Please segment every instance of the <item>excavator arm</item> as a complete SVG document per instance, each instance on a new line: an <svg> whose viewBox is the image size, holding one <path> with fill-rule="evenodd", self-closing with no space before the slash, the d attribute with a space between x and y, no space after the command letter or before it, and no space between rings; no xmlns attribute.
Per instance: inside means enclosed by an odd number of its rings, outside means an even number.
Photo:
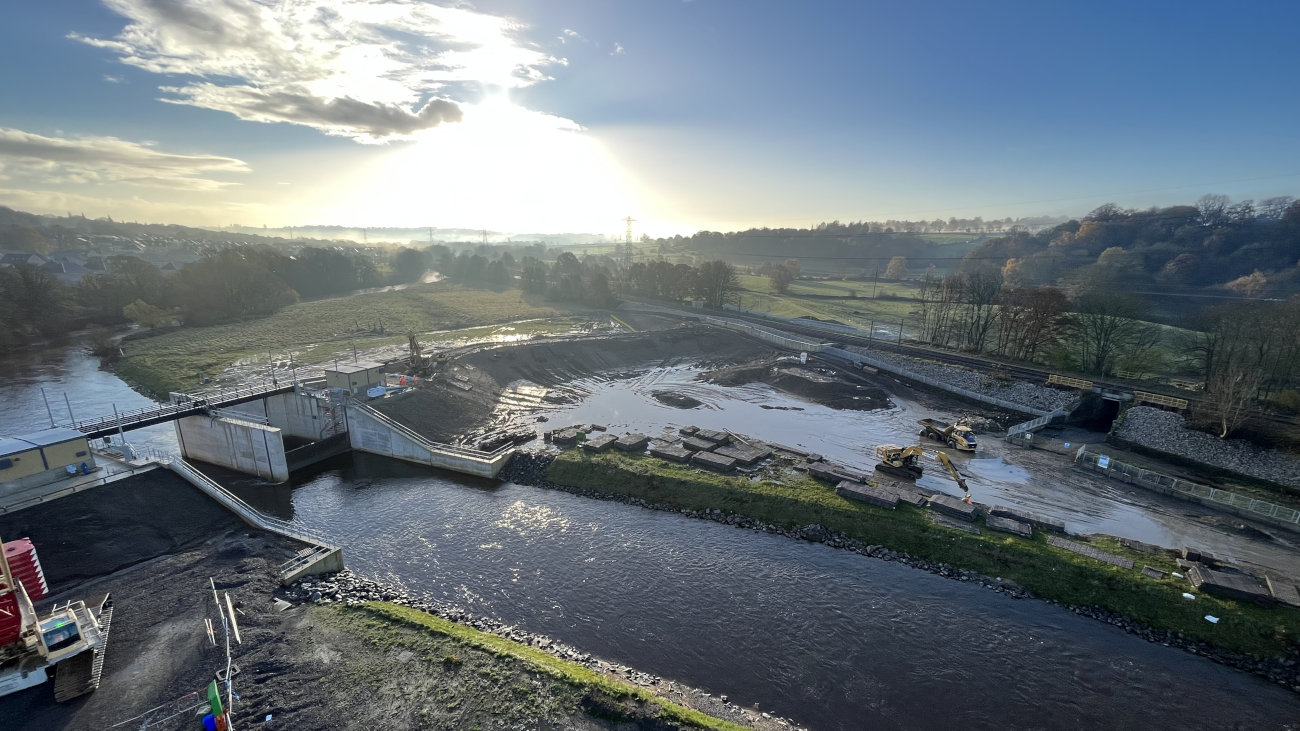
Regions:
<svg viewBox="0 0 1300 731"><path fill-rule="evenodd" d="M938 462L943 465L950 475L965 492L969 493L969 488L966 482L948 456L943 451L937 451L933 453Z"/></svg>

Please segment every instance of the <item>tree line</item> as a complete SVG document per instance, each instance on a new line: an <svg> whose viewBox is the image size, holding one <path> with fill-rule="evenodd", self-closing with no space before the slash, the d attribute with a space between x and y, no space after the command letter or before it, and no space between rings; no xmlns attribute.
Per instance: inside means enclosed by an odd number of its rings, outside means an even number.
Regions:
<svg viewBox="0 0 1300 731"><path fill-rule="evenodd" d="M208 325L267 315L302 298L319 298L363 288L418 280L429 267L429 253L407 248L395 250L381 258L308 247L291 256L265 246L238 246L215 250L167 277L151 263L130 255L107 257L104 272L89 274L74 284L65 284L48 270L21 263L0 269L0 344L14 346L66 332L70 328L94 324L110 326L132 321L151 328L177 323Z"/></svg>

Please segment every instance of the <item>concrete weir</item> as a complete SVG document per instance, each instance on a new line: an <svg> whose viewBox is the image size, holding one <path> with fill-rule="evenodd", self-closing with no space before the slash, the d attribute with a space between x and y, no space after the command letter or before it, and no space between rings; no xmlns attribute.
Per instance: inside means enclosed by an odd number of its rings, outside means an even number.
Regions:
<svg viewBox="0 0 1300 731"><path fill-rule="evenodd" d="M485 452L429 441L409 428L396 422L364 404L353 401L347 405L348 431L351 449L493 479L514 453L514 447L509 445L494 452Z"/></svg>
<svg viewBox="0 0 1300 731"><path fill-rule="evenodd" d="M289 472L281 429L266 425L225 416L198 415L177 419L175 426L178 441L184 456L260 477L271 482L283 482L288 480Z"/></svg>

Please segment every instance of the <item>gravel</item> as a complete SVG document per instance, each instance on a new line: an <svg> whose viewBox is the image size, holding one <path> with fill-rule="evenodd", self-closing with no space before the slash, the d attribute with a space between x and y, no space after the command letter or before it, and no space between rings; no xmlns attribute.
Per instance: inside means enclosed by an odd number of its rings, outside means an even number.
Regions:
<svg viewBox="0 0 1300 731"><path fill-rule="evenodd" d="M1147 448L1256 478L1292 487L1300 487L1300 458L1281 452L1263 449L1243 440L1222 440L1210 434L1189 429L1184 418L1178 414L1151 407L1139 406L1129 409L1116 424L1112 432L1115 437Z"/></svg>
<svg viewBox="0 0 1300 731"><path fill-rule="evenodd" d="M1044 411L1050 411L1069 405L1078 398L1077 392L1057 390L1049 387L1018 381L1004 381L963 368L879 350L859 351L869 357L886 363L913 375L928 378L1005 401Z"/></svg>

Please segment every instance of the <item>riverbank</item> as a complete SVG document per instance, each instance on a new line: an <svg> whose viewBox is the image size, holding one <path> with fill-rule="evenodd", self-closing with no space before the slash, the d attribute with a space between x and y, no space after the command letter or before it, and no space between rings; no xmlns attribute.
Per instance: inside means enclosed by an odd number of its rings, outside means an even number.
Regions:
<svg viewBox="0 0 1300 731"><path fill-rule="evenodd" d="M116 609L100 690L72 703L55 704L51 682L0 699L0 729L103 728L133 719L132 726L188 710L199 702L196 695L226 663L221 622L212 601L213 587L234 603L242 643L232 642L232 661L238 666L236 716L245 725L271 717L262 728L328 729L419 728L731 729L766 726L747 722L761 715L714 702L736 722L715 719L699 708L710 700L677 684L637 684L644 674L606 673L553 656L559 648L543 638L532 638L531 646L383 601L411 601L354 576L349 585L366 593L366 605L349 608L313 602L309 593L287 604L275 600L294 595L279 585L279 565L300 547L291 541L249 528L170 471L155 471L0 517L0 535L33 538L53 594L37 606L72 600L94 602L111 593ZM203 629L206 619L215 623L217 644L210 643ZM484 630L495 628L489 620L477 620ZM665 697L675 690L685 703Z"/></svg>
<svg viewBox="0 0 1300 731"><path fill-rule="evenodd" d="M649 458L610 454L591 455L575 449L554 459L541 455L519 455L504 475L509 480L644 506L821 543L887 560L901 561L918 568L1015 596L1040 598L1122 628L1149 641L1177 647L1262 676L1300 692L1300 674L1295 639L1300 633L1300 613L1281 606L1262 607L1201 594L1194 602L1181 598L1187 584L1173 578L1153 579L1139 573L1142 566L1174 571L1172 556L1141 552L1109 537L1093 537L1090 543L1101 550L1134 559L1135 569L1120 569L1050 546L1042 533L1029 540L986 530L979 536L932 523L921 510L904 504L891 511L841 498L833 489L804 476L789 476L780 483L719 476ZM1220 618L1217 624L1206 621L1206 614Z"/></svg>

